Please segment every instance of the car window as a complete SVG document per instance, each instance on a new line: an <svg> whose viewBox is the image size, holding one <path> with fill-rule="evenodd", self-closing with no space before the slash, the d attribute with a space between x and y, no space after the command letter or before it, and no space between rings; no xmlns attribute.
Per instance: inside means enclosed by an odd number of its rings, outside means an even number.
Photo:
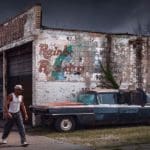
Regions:
<svg viewBox="0 0 150 150"><path fill-rule="evenodd" d="M78 102L79 102L83 103L87 105L91 105L95 104L96 100L95 99L95 94L89 94L85 93L87 94L80 94L78 97Z"/></svg>
<svg viewBox="0 0 150 150"><path fill-rule="evenodd" d="M147 103L150 103L150 93L147 93L146 96Z"/></svg>
<svg viewBox="0 0 150 150"><path fill-rule="evenodd" d="M113 93L101 93L99 94L98 95L98 102L101 104L117 104L117 94Z"/></svg>
<svg viewBox="0 0 150 150"><path fill-rule="evenodd" d="M125 92L121 92L117 94L118 104L130 104L131 103L130 100L131 102L130 97L130 93Z"/></svg>

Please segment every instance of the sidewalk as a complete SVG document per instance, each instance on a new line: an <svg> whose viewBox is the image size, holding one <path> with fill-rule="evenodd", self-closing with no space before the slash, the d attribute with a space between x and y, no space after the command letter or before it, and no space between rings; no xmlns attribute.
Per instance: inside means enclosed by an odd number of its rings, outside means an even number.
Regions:
<svg viewBox="0 0 150 150"><path fill-rule="evenodd" d="M49 138L44 136L30 135L27 134L27 140L29 144L29 146L27 147L22 147L20 144L20 138L18 132L17 132L13 130L10 134L8 138L8 143L6 144L1 144L0 142L0 149L3 150L21 150L25 149L32 150L92 150L94 149L85 146L77 145L64 142L59 141L52 139ZM2 128L0 128L0 138L2 135Z"/></svg>
<svg viewBox="0 0 150 150"><path fill-rule="evenodd" d="M67 143L63 143L52 139L46 138L48 137L38 136L28 136L27 134L28 143L31 144L27 147L21 147L20 144L20 140L19 135L15 132L11 132L11 133L8 139L8 144L1 144L0 147L1 150L13 150L11 149L16 150L22 149L35 150L93 150L89 148L84 146L76 145Z"/></svg>

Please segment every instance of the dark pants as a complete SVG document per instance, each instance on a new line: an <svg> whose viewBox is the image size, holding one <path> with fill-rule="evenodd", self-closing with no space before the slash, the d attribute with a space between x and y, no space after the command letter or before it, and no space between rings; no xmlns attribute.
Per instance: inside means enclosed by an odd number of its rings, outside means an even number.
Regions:
<svg viewBox="0 0 150 150"><path fill-rule="evenodd" d="M2 134L2 139L6 139L8 136L15 122L16 123L21 139L21 143L25 142L26 140L25 132L25 128L23 122L23 120L21 112L17 112L19 113L10 113L12 114L12 118L11 119L7 119L7 121L4 127L3 136Z"/></svg>

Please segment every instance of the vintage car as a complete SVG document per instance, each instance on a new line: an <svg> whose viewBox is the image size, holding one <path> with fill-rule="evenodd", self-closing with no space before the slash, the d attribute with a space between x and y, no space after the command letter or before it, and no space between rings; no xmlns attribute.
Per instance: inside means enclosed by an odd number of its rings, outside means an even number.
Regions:
<svg viewBox="0 0 150 150"><path fill-rule="evenodd" d="M36 115L40 115L43 123L53 122L54 125L57 130L60 131L66 132L74 130L77 126L82 125L108 125L117 124L149 123L150 121L150 106L148 105L143 97L145 97L141 93L137 92L123 92L118 90L110 89L96 89L92 90L86 91L80 93L77 98L76 102L67 101L61 102L56 102L40 105L36 105L30 106L30 110Z"/></svg>

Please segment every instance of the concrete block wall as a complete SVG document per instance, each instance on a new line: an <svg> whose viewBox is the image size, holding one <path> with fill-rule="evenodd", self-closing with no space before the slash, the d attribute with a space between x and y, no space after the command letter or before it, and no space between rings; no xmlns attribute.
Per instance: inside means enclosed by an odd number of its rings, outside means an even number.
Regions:
<svg viewBox="0 0 150 150"><path fill-rule="evenodd" d="M95 33L79 32L68 31L56 30L41 30L38 39L34 42L35 46L36 58L36 73L35 77L36 81L35 80L36 97L37 103L43 99L47 102L47 101L51 101L70 100L68 99L74 100L78 92L85 88L94 87L99 84L100 78L100 65L99 63L102 59L100 53L105 49L106 39L105 35Z"/></svg>
<svg viewBox="0 0 150 150"><path fill-rule="evenodd" d="M148 82L147 84L149 69L148 65L149 60L148 53L149 53L148 38L144 37L140 39L142 41L140 51L141 56L139 56L137 47L138 43L138 36L126 35L111 35L96 33L85 32L71 31L53 30L49 29L50 30L42 30L38 38L35 42L36 61L36 83L35 81L36 95L37 103L43 100L46 102L51 101L55 101L66 100L70 99L74 100L78 92L85 88L88 88L98 86L102 86L103 80L107 82L104 78L103 73L100 66L100 62L105 66L106 62L107 64L108 55L110 60L110 67L112 71L114 77L119 86L126 85L128 89L135 89L140 86L145 90L147 90Z"/></svg>
<svg viewBox="0 0 150 150"><path fill-rule="evenodd" d="M35 90L36 103L40 103L53 101L68 100L75 100L75 98L80 91L85 88L89 88L97 86L102 86L103 80L107 82L104 78L103 73L100 66L100 62L105 66L107 59L108 55L110 59L110 67L112 71L114 77L119 86L126 85L128 89L135 89L140 86L146 90L149 70L148 65L148 46L146 42L148 38L142 38L142 45L140 51L142 57L140 61L138 60L136 43L135 42L138 38L137 36L127 35L109 35L110 39L108 41L108 35L106 34L85 32L56 30L48 29L50 30L42 30L39 34L38 38L35 42L35 53L36 57L35 64ZM140 62L141 69L137 69Z"/></svg>

